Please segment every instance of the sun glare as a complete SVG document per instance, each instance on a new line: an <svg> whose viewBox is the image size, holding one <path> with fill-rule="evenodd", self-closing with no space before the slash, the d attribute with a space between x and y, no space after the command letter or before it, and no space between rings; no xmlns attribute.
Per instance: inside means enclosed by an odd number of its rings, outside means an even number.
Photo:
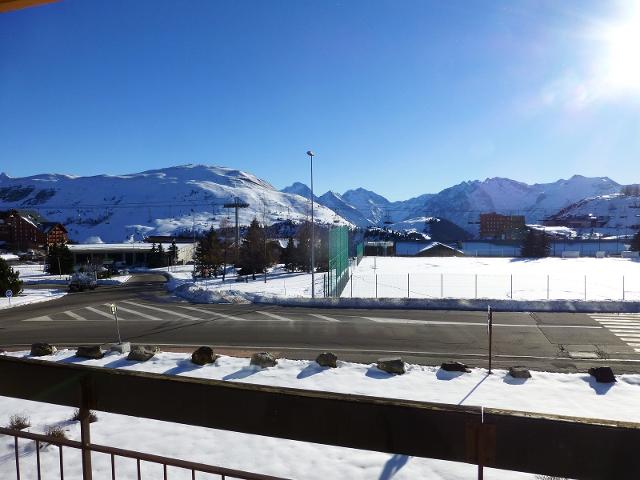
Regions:
<svg viewBox="0 0 640 480"><path fill-rule="evenodd" d="M628 90L640 91L640 2L638 2L635 9L618 24L607 28L604 35L606 48L603 73L608 87L617 90Z"/></svg>

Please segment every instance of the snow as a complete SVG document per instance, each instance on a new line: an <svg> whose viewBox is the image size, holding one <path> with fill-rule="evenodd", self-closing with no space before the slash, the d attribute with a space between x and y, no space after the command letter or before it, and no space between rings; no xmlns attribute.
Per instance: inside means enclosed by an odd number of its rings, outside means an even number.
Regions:
<svg viewBox="0 0 640 480"><path fill-rule="evenodd" d="M17 264L11 266L14 270L20 273L19 279L22 280L25 285L44 284L52 284L67 285L71 276L67 275L52 275L44 271L44 265L40 264ZM112 285L126 283L131 277L131 275L121 275L106 279L98 279L98 285Z"/></svg>
<svg viewBox="0 0 640 480"><path fill-rule="evenodd" d="M37 303L54 300L63 296L66 295L66 291L59 289L48 289L40 288L36 289L24 288L22 293L16 296L12 297L10 301L4 295L5 292L0 292L0 310L3 309L12 308L29 304Z"/></svg>
<svg viewBox="0 0 640 480"><path fill-rule="evenodd" d="M616 384L597 384L588 374L568 374L532 372L532 379L514 380L501 369L488 376L484 369L474 369L468 374L443 372L436 367L408 365L406 375L394 376L380 372L375 366L339 361L337 369L322 369L315 362L280 359L276 367L261 370L250 367L248 359L223 356L213 365L197 367L189 363L189 354L162 352L146 363L126 361L121 354L110 353L100 360L81 360L74 357L72 351L62 350L53 356L41 358L55 361L238 382L462 405L469 405L640 423L640 411L637 407L637 399L640 394L640 375L620 375ZM476 467L471 465L320 445L161 422L98 412L98 422L91 425L92 442L253 472L300 479L348 478L352 480L379 478L398 480L420 478L456 480L476 478ZM71 421L72 409L16 399L0 397L0 409L5 423L11 414L20 413L30 417L32 432L43 433L48 425L61 425L71 439L80 440L79 424ZM0 440L0 477L9 479L13 472L12 439L3 436ZM22 442L21 468L26 478L30 478L35 461L33 448ZM40 452L44 471L57 472L58 453L56 448L46 447ZM65 451L65 478L79 479L79 456ZM531 475L485 469L485 478L510 480L536 477ZM119 478L135 479L135 463L119 459L117 466ZM94 454L96 478L108 477L109 459ZM150 465L143 465L143 478L155 478L160 470ZM25 356L27 352L15 352L8 355ZM176 474L170 478L191 478L187 474L183 477Z"/></svg>
<svg viewBox="0 0 640 480"><path fill-rule="evenodd" d="M405 258L401 257L364 257L360 264L353 272L353 297L407 298L407 282L409 282L409 296L413 298L455 298L468 299L479 298L502 299L547 300L547 275L549 282L549 299L585 300L585 276L586 278L586 300L622 300L624 279L624 300L640 300L640 262L631 259L609 258L577 258L571 259L553 258L533 259L511 258L449 257ZM343 290L343 297L351 296L351 283Z"/></svg>
<svg viewBox="0 0 640 480"><path fill-rule="evenodd" d="M12 254L0 254L0 259L1 259L7 262L14 262L18 260L20 258L16 255Z"/></svg>
<svg viewBox="0 0 640 480"><path fill-rule="evenodd" d="M266 219L267 223L287 219L298 221L306 220L310 209L309 200L296 195L279 192L267 182L248 173L229 168L203 165L184 165L120 176L103 175L84 177L48 174L22 178L0 177L0 187L14 194L12 201L0 200L0 211L28 204L47 220L60 222L65 225L72 240L82 241L90 237L98 237L106 242L118 242L133 237L138 240L146 234L168 235L187 230L207 231L212 227L218 228L228 217L233 217L234 211L222 208L224 203L232 202L235 197L250 204L249 208L240 209L240 223L247 226L253 218ZM332 224L336 213L318 204L314 213L319 222ZM341 225L348 223L340 218Z"/></svg>

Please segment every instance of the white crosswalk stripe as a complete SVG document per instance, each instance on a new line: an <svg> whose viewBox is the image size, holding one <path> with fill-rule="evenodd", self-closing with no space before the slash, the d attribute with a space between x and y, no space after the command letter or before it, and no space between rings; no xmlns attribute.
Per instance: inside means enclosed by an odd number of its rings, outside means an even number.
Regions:
<svg viewBox="0 0 640 480"><path fill-rule="evenodd" d="M317 318L323 320L334 323L340 323L340 320L338 320L334 318L319 314L315 314L311 313L309 315Z"/></svg>
<svg viewBox="0 0 640 480"><path fill-rule="evenodd" d="M146 304L142 304L130 301L124 301L120 303L126 303L127 305L131 305L135 307L139 307L161 312L176 316L190 320L203 320L200 318L196 317L186 314L178 312L172 310L168 310L156 307Z"/></svg>
<svg viewBox="0 0 640 480"><path fill-rule="evenodd" d="M63 313L69 316L75 320L78 321L88 321L88 320L72 311L65 311Z"/></svg>
<svg viewBox="0 0 640 480"><path fill-rule="evenodd" d="M114 320L114 316L112 314L104 312L96 308L92 307L85 307L85 309L86 309L101 316L102 316L111 320Z"/></svg>
<svg viewBox="0 0 640 480"><path fill-rule="evenodd" d="M165 321L164 319L151 315L124 307L120 305L117 306L118 311L122 311L141 317L149 320L158 321Z"/></svg>
<svg viewBox="0 0 640 480"><path fill-rule="evenodd" d="M181 305L178 306L181 308L186 309L203 313L210 315L217 316L223 319L241 322L253 321L252 319L242 318L230 315L217 311L208 310L196 307ZM204 320L202 317L198 320Z"/></svg>
<svg viewBox="0 0 640 480"><path fill-rule="evenodd" d="M274 320L288 322L292 322L295 320L268 312L261 311L257 311L255 312L266 316L269 317Z"/></svg>
<svg viewBox="0 0 640 480"><path fill-rule="evenodd" d="M618 314L589 314L591 318L607 329L636 351L635 352L640 353L640 313L622 313Z"/></svg>

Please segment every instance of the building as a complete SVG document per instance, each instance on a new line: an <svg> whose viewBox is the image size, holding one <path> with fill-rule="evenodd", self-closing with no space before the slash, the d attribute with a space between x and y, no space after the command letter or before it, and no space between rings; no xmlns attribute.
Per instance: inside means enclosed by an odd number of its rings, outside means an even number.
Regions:
<svg viewBox="0 0 640 480"><path fill-rule="evenodd" d="M149 254L156 244L144 243L121 243L115 244L98 243L94 244L87 244L67 245L73 256L74 264L79 265L87 264L98 265L115 263L119 265L134 266L146 266ZM192 261L195 253L195 244L191 243L187 244L181 243L177 245L177 257L173 264L185 264ZM170 243L160 244L166 253L171 246Z"/></svg>
<svg viewBox="0 0 640 480"><path fill-rule="evenodd" d="M480 239L516 240L520 239L526 234L525 217L522 215L503 215L495 212L480 214Z"/></svg>
<svg viewBox="0 0 640 480"><path fill-rule="evenodd" d="M396 242L395 248L397 256L434 257L460 257L465 256L464 252L449 245L434 241L430 242Z"/></svg>
<svg viewBox="0 0 640 480"><path fill-rule="evenodd" d="M5 242L7 248L18 250L24 250L36 248L46 248L56 243L60 244L68 242L68 232L62 224L55 222L44 222L39 218L37 214L18 210L10 210L8 211L0 212L0 241Z"/></svg>

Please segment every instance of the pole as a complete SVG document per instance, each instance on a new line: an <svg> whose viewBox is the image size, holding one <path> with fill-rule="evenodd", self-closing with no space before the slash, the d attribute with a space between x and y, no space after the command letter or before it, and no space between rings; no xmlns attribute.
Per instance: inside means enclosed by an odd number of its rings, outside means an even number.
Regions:
<svg viewBox="0 0 640 480"><path fill-rule="evenodd" d="M379 275L375 274L375 298L378 298L378 276Z"/></svg>
<svg viewBox="0 0 640 480"><path fill-rule="evenodd" d="M314 284L315 262L315 239L314 216L314 206L313 179L313 154L310 155L311 196L311 261L311 265L312 287L312 298L315 298Z"/></svg>
<svg viewBox="0 0 640 480"><path fill-rule="evenodd" d="M410 275L408 272L407 277L407 298L410 298Z"/></svg>
<svg viewBox="0 0 640 480"><path fill-rule="evenodd" d="M443 298L444 297L443 292L444 275L445 274L441 273L440 278L441 281L440 284L441 289L440 287L441 298Z"/></svg>
<svg viewBox="0 0 640 480"><path fill-rule="evenodd" d="M350 297L353 298L353 274L351 274L350 277Z"/></svg>
<svg viewBox="0 0 640 480"><path fill-rule="evenodd" d="M236 265L239 261L240 245L240 240L239 217L239 209L237 206L239 202L239 200L237 196L235 199L236 208L235 209L235 230L236 252Z"/></svg>
<svg viewBox="0 0 640 480"><path fill-rule="evenodd" d="M549 300L550 296L550 278L548 274L547 276L547 300Z"/></svg>
<svg viewBox="0 0 640 480"><path fill-rule="evenodd" d="M473 298L477 299L478 295L478 276L479 275L475 274L475 297Z"/></svg>
<svg viewBox="0 0 640 480"><path fill-rule="evenodd" d="M90 399L89 397L90 393L89 386L86 380L82 382L81 389L81 407L79 410L79 414L81 434L82 456L82 480L92 480L92 473L91 452L90 447L91 443L90 436Z"/></svg>
<svg viewBox="0 0 640 480"><path fill-rule="evenodd" d="M622 300L625 301L625 277L623 274L622 279Z"/></svg>
<svg viewBox="0 0 640 480"><path fill-rule="evenodd" d="M510 278L510 298L513 299L513 276L511 273Z"/></svg>
<svg viewBox="0 0 640 480"><path fill-rule="evenodd" d="M587 275L585 275L584 278L584 299L586 302L587 298Z"/></svg>
<svg viewBox="0 0 640 480"><path fill-rule="evenodd" d="M489 369L488 373L491 374L492 372L492 310L491 306L488 306L488 321L487 328L488 326L489 346Z"/></svg>

